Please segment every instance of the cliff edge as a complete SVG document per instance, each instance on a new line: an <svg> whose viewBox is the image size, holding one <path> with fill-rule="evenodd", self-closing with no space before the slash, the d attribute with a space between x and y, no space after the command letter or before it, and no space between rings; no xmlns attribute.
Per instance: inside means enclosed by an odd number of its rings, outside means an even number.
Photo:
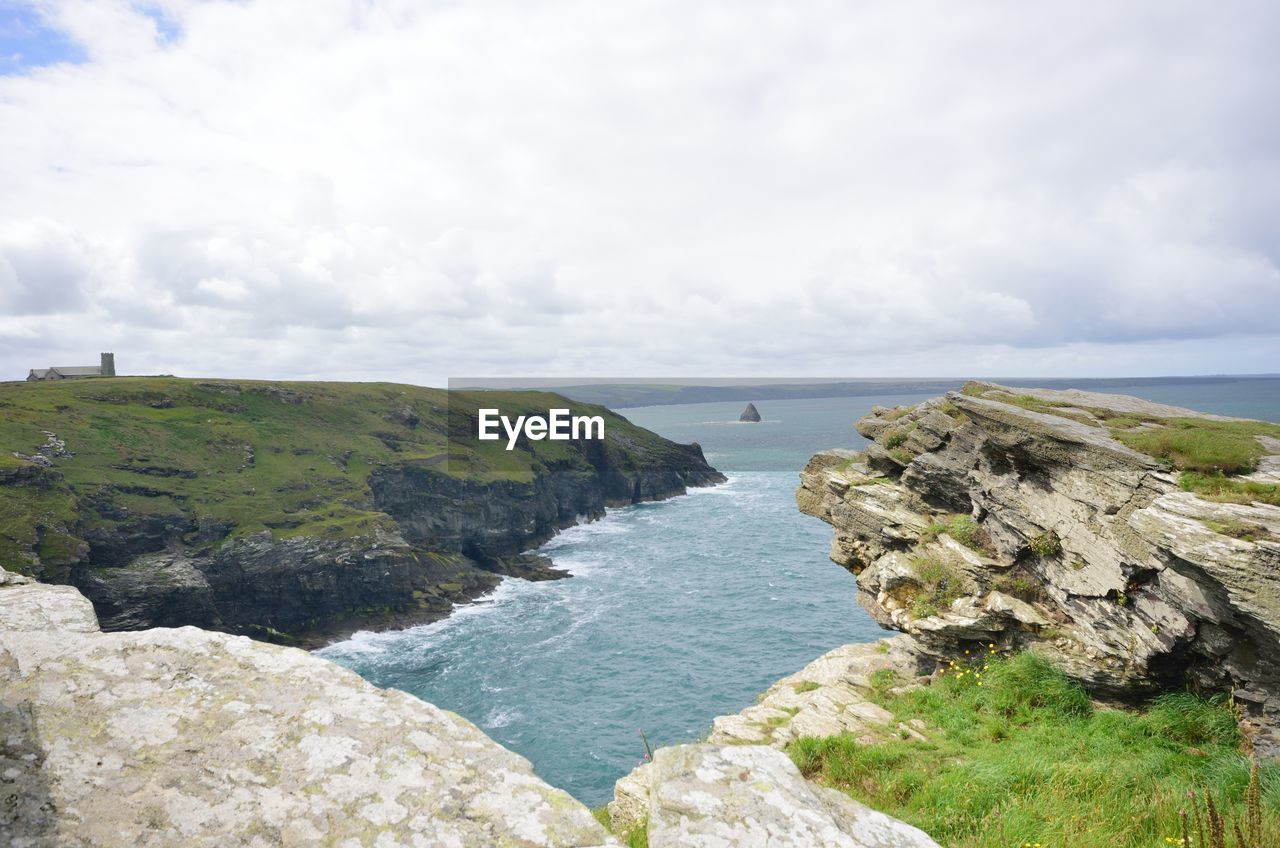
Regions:
<svg viewBox="0 0 1280 848"><path fill-rule="evenodd" d="M527 761L499 746L463 718L395 690L378 689L351 672L301 651L191 627L102 634L89 602L72 587L45 585L0 569L0 791L0 843L20 848L55 846L398 845L591 846L615 844L583 805L536 777Z"/></svg>
<svg viewBox="0 0 1280 848"><path fill-rule="evenodd" d="M858 432L873 442L863 452L827 451L814 456L802 474L797 505L836 529L830 557L857 575L860 602L882 626L910 634L921 654L938 660L996 642L1003 650L1033 647L1096 695L1124 700L1187 684L1207 691L1230 690L1256 732L1255 744L1262 754L1280 751L1280 465L1280 425L1215 416L1120 395L1029 389L974 382L961 391L911 407L878 408L857 423Z"/></svg>

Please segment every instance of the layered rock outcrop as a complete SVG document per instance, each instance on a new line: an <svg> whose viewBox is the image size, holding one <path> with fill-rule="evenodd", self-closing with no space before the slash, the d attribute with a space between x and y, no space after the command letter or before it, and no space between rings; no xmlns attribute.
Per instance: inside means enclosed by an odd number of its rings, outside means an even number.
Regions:
<svg viewBox="0 0 1280 848"><path fill-rule="evenodd" d="M583 805L534 776L529 762L497 745L469 722L401 692L377 689L354 674L301 651L187 627L124 633L100 633L91 604L73 588L44 585L0 570L0 844L23 848L62 846L291 846L590 846L615 844Z"/></svg>
<svg viewBox="0 0 1280 848"><path fill-rule="evenodd" d="M1189 683L1208 690L1231 689L1259 730L1258 747L1274 751L1280 718L1280 507L1261 502L1220 503L1182 489L1176 469L1119 441L1130 434L1227 419L1123 396L977 385L910 408L878 409L857 424L858 432L874 441L863 452L829 451L815 455L804 471L797 499L801 510L829 522L836 530L830 558L857 574L860 601L883 626L909 633L926 657L947 658L978 643L997 642L1005 648L1035 647L1100 697L1130 698ZM1274 466L1280 443L1259 434L1259 474Z"/></svg>

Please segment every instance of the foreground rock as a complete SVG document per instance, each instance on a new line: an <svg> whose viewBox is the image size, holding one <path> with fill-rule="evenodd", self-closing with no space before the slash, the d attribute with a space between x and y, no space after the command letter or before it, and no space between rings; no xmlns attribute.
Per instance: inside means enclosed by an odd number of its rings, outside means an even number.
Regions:
<svg viewBox="0 0 1280 848"><path fill-rule="evenodd" d="M781 679L760 696L758 702L735 715L716 717L708 741L720 744L762 744L781 748L794 739L806 736L825 737L849 732L865 745L894 736L919 736L917 729L894 721L893 716L869 697L875 689L899 690L924 684L921 651L910 636L901 636L872 643L849 644L832 650L793 675Z"/></svg>
<svg viewBox="0 0 1280 848"><path fill-rule="evenodd" d="M922 651L941 660L988 641L1013 649L1034 646L1094 692L1113 697L1139 696L1190 682L1207 689L1232 688L1261 733L1256 742L1263 751L1276 749L1271 733L1280 723L1280 510L1271 505L1214 503L1180 490L1177 477L1154 460L1117 441L1108 425L1135 429L1165 426L1160 419L1201 416L1197 412L1115 395L1016 389L981 384L911 408L878 409L858 423L858 431L874 441L864 452L832 451L814 456L803 474L797 500L801 510L829 522L836 530L830 557L857 574L861 602L883 626L910 633ZM1276 463L1269 455L1259 465L1262 474Z"/></svg>
<svg viewBox="0 0 1280 848"><path fill-rule="evenodd" d="M812 848L819 845L835 848L937 848L937 844L920 830L861 805L839 791L823 788L804 779L786 754L764 746L686 745L660 749L655 753L649 797L648 839L650 847L715 848L726 846L769 848Z"/></svg>
<svg viewBox="0 0 1280 848"><path fill-rule="evenodd" d="M739 421L752 423L759 422L762 420L759 412L753 403L749 403L740 415Z"/></svg>
<svg viewBox="0 0 1280 848"><path fill-rule="evenodd" d="M18 846L262 846L322 844L348 846L586 846L614 844L584 806L534 776L529 762L497 745L468 721L399 691L377 689L352 673L300 651L189 627L109 634L98 632L91 604L71 588L35 584L0 570L0 807L0 844Z"/></svg>

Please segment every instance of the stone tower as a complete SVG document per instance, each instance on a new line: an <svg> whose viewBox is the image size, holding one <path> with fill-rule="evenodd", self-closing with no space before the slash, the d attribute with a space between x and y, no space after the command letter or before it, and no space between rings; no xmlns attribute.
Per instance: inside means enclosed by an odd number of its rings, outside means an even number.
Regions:
<svg viewBox="0 0 1280 848"><path fill-rule="evenodd" d="M116 376L114 358L114 354L110 352L100 353L101 371L102 376Z"/></svg>

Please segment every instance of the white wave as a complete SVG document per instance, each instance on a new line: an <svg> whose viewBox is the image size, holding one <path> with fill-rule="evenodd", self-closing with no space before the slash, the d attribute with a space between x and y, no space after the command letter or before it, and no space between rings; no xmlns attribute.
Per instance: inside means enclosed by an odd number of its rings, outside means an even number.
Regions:
<svg viewBox="0 0 1280 848"><path fill-rule="evenodd" d="M425 642L471 617L489 614L507 604L515 597L527 591L536 584L525 581L503 579L492 593L465 604L456 604L448 617L438 621L403 629L376 632L363 630L357 631L345 640L333 643L312 652L316 656L332 659L344 656L369 655L396 651L403 646Z"/></svg>
<svg viewBox="0 0 1280 848"><path fill-rule="evenodd" d="M491 729L501 728L509 725L514 721L521 719L523 715L519 710L512 708L506 709L496 708L488 713L481 723L485 727Z"/></svg>

